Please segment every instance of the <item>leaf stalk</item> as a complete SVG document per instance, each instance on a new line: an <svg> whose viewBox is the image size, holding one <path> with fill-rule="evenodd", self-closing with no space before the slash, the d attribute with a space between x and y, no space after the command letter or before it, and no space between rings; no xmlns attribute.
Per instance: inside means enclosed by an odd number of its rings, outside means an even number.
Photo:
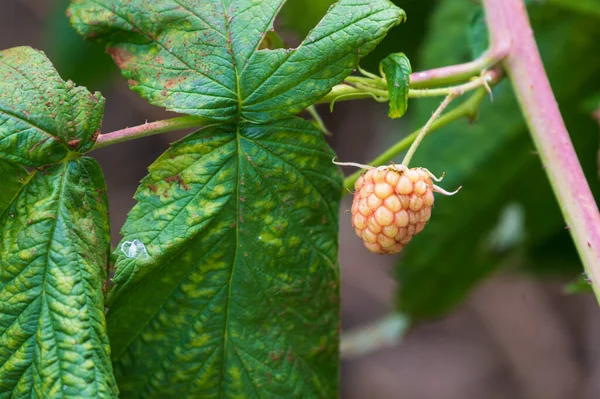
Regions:
<svg viewBox="0 0 600 399"><path fill-rule="evenodd" d="M149 123L127 128L104 134L100 134L97 138L95 144L90 151L105 147L111 145L139 138L167 132L192 128L197 128L205 126L209 123L209 119L193 116L183 116Z"/></svg>
<svg viewBox="0 0 600 399"><path fill-rule="evenodd" d="M507 56L510 46L510 42L503 37L492 44L490 48L479 57L471 62L443 67L414 73L410 74L410 86L417 88L424 88L459 83L479 74L483 71L490 69L499 63Z"/></svg>

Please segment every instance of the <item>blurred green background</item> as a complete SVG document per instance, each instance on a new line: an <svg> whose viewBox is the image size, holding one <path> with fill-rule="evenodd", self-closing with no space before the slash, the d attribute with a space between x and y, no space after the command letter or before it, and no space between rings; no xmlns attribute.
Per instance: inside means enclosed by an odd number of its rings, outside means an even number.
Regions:
<svg viewBox="0 0 600 399"><path fill-rule="evenodd" d="M342 269L343 329L348 330L398 309L417 321L399 346L342 362L342 398L462 398L600 398L600 312L582 276L581 265L508 82L503 82L493 89L493 102L486 98L476 121L459 121L427 137L411 163L447 175L442 185L451 190L460 185L464 188L454 197L438 198L430 225L397 257L380 257L367 252L353 233L346 210L351 207L347 197L341 209L340 260ZM600 0L528 0L532 24L550 80L585 172L595 194L599 194L598 170L600 83ZM147 104L130 91L102 47L84 41L70 29L65 13L67 0L4 0L0 12L0 49L26 44L45 51L63 77L102 92L108 100L103 132L173 116L165 111ZM391 32L382 44L361 63L364 68L376 72L379 61L392 52L406 52L415 71L470 60L480 52L485 39L477 0L397 0L408 16L407 22ZM329 140L342 161L367 162L426 121L441 99L411 100L405 118L389 121L386 106L369 100L337 104L332 115L326 106L318 108L333 136ZM132 195L150 163L183 133L175 133L129 142L92 153L101 163L107 178L114 243L126 214L133 204ZM288 0L275 26L288 46L295 46L325 13L332 0Z"/></svg>

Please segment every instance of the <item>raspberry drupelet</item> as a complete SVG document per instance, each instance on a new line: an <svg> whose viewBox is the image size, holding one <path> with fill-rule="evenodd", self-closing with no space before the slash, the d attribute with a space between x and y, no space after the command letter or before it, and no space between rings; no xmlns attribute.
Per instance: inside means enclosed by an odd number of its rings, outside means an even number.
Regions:
<svg viewBox="0 0 600 399"><path fill-rule="evenodd" d="M432 179L433 175L425 168L408 168L402 165L390 165L370 169L356 181L354 199L351 211L352 217L352 223L358 236L362 239L365 245L370 251L380 254L397 254L417 234L421 232L429 220L434 202L434 192L439 192L445 194L452 194L434 185Z"/></svg>

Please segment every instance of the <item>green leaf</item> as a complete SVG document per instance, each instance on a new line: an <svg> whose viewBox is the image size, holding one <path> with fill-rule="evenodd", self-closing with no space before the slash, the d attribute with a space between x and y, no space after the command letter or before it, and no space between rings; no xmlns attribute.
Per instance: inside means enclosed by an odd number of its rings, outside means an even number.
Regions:
<svg viewBox="0 0 600 399"><path fill-rule="evenodd" d="M308 35L302 44L293 49L257 50L285 0L262 1L250 0L221 1L166 0L159 2L108 0L75 0L70 8L72 24L79 33L91 39L104 43L134 90L153 104L163 106L172 111L226 121L238 118L259 123L285 118L296 114L322 97L336 84L340 83L356 66L360 58L370 52L383 38L389 29L404 19L405 13L387 0L341 0L331 7L323 19Z"/></svg>
<svg viewBox="0 0 600 399"><path fill-rule="evenodd" d="M463 189L453 197L437 197L430 224L407 247L397 270L400 286L398 303L402 310L417 318L441 315L456 306L480 280L498 268L505 254L495 252L489 244L490 233L497 224L502 211L509 204L518 204L524 210L525 222L524 247L512 248L525 252L530 247L546 240L566 227L538 156L528 134L521 112L507 80L495 88L493 104L486 100L481 108L479 120L471 125L466 121L458 122L444 128L439 133L424 140L412 161L413 165L426 167L436 174L446 173L442 186L451 190L462 184ZM536 7L531 10L531 18L543 59L569 131L593 188L597 189L595 169L598 141L597 128L581 108L581 98L597 89L594 77L600 67L600 58L594 50L597 25L593 19L579 17L545 7ZM463 62L470 58L465 25L475 6L466 2L443 1L430 24L434 28L424 52L423 69ZM438 99L426 107L423 102L416 103L414 108L420 111L419 124L425 123ZM544 262L534 257L533 262Z"/></svg>
<svg viewBox="0 0 600 399"><path fill-rule="evenodd" d="M0 396L16 398L117 398L117 390L110 361L110 349L105 327L102 289L109 246L109 223L104 181L97 162L89 158L82 158L35 171L0 219Z"/></svg>
<svg viewBox="0 0 600 399"><path fill-rule="evenodd" d="M154 398L281 397L336 397L338 380L339 276L337 257L338 209L343 177L331 161L334 154L310 122L295 117L266 125L227 125L208 127L178 142L152 165L135 197L139 203L133 208L123 229L115 276L115 290L111 293L108 323L118 383L124 397ZM130 250L132 245L137 245L137 253Z"/></svg>
<svg viewBox="0 0 600 399"><path fill-rule="evenodd" d="M600 92L592 93L589 97L584 100L583 104L583 108L590 114L599 113L600 111Z"/></svg>
<svg viewBox="0 0 600 399"><path fill-rule="evenodd" d="M40 166L64 160L71 152L84 153L92 147L101 125L105 99L98 93L92 94L82 87L78 87L69 81L63 81L44 54L28 47L17 47L0 52L0 138L0 158L28 166Z"/></svg>
<svg viewBox="0 0 600 399"><path fill-rule="evenodd" d="M472 14L468 30L468 36L472 57L474 59L478 57L486 51L489 46L488 28L487 27L483 10L480 6Z"/></svg>
<svg viewBox="0 0 600 399"><path fill-rule="evenodd" d="M0 193L0 216L12 202L23 186L29 177L27 171L24 167L10 163L4 160L0 159L0 175L2 179L2 183Z"/></svg>
<svg viewBox="0 0 600 399"><path fill-rule="evenodd" d="M412 71L410 62L406 56L402 53L395 53L389 55L381 61L381 67L385 75L387 83L389 95L389 111L388 116L391 118L400 118L406 111L408 106L408 102L410 78Z"/></svg>
<svg viewBox="0 0 600 399"><path fill-rule="evenodd" d="M567 229L563 228L559 229L554 228L550 230L552 236L536 241L526 248L526 254L528 262L523 265L522 271L531 275L537 278L573 278L577 275L583 273L583 268L578 253Z"/></svg>

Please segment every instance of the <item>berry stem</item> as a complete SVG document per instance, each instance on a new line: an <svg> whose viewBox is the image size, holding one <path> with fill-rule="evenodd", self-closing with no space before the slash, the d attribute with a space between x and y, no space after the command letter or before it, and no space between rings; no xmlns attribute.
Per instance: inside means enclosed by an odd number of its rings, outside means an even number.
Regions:
<svg viewBox="0 0 600 399"><path fill-rule="evenodd" d="M511 40L512 44L509 52L503 63L504 68L509 76L527 124L574 241L597 298L600 302L600 213L584 174L571 141L543 66L523 0L484 0L483 4L492 47L502 40Z"/></svg>
<svg viewBox="0 0 600 399"><path fill-rule="evenodd" d="M408 167L411 160L418 147L427 133L431 128L432 124L440 117L442 113L452 100L460 94L457 92L451 92L442 102L434 112L415 139L411 145L402 161L402 165Z"/></svg>
<svg viewBox="0 0 600 399"><path fill-rule="evenodd" d="M469 99L432 122L425 134L429 134L447 125L456 120L466 117L473 119L476 117L480 104L487 95L486 89L480 88L471 95ZM368 164L372 165L382 165L387 164L408 148L416 139L423 129L420 128L407 136L389 148L383 153ZM352 190L356 181L364 171L357 171L345 179L344 184L343 195L347 194Z"/></svg>
<svg viewBox="0 0 600 399"><path fill-rule="evenodd" d="M184 116L163 120L123 129L108 133L99 135L96 140L95 144L90 151L105 147L114 144L152 135L191 128L198 128L206 125L209 121L204 118L193 116Z"/></svg>

